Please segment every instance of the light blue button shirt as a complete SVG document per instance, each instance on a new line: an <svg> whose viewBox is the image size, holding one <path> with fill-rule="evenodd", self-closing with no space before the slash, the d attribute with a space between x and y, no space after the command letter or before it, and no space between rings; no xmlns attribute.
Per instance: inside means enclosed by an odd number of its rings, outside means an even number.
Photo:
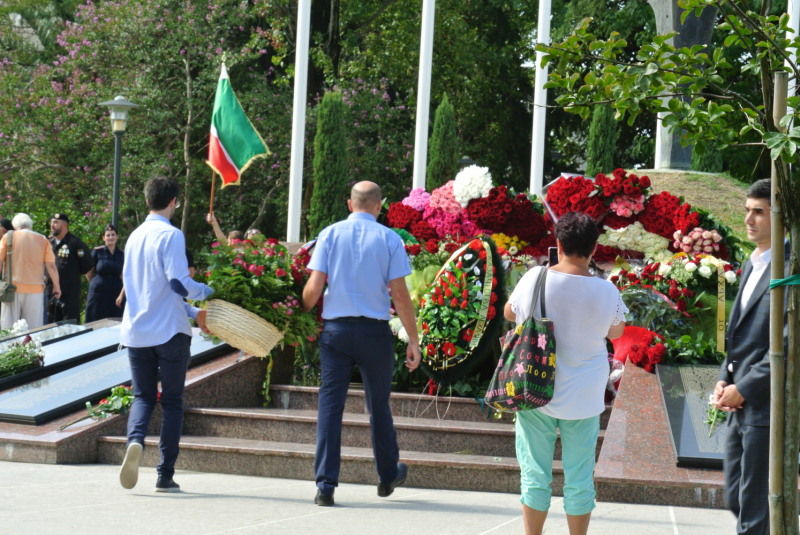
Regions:
<svg viewBox="0 0 800 535"><path fill-rule="evenodd" d="M196 318L199 309L189 305L184 299L205 300L214 292L211 288L190 278L183 233L162 216L151 214L130 236L126 245L123 279L127 300L121 327L121 344L130 347L151 347L165 343L178 333L183 333L191 336L191 325L189 320Z"/></svg>
<svg viewBox="0 0 800 535"><path fill-rule="evenodd" d="M308 268L328 274L328 285L324 295L323 318L328 320L344 317L367 317L375 319L390 320L390 300L387 288L389 281L412 274L403 242L397 233L378 223L371 214L357 212L350 215L348 219L329 226L320 233Z"/></svg>

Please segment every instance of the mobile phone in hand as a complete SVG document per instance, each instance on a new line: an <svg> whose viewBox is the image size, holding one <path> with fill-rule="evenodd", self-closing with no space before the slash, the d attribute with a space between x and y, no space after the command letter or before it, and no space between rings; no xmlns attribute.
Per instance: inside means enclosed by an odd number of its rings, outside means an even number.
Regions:
<svg viewBox="0 0 800 535"><path fill-rule="evenodd" d="M549 247L549 266L554 266L558 264L558 251L557 247Z"/></svg>

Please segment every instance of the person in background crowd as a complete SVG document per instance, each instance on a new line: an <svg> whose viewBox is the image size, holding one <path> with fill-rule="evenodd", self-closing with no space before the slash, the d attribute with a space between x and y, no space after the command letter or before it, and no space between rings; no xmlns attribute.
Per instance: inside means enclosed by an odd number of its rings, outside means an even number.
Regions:
<svg viewBox="0 0 800 535"><path fill-rule="evenodd" d="M246 231L245 235L245 239L250 239L255 236L258 235L262 234L259 229L251 228Z"/></svg>
<svg viewBox="0 0 800 535"><path fill-rule="evenodd" d="M117 229L111 224L107 224L101 237L106 244L91 251L91 256L94 266L85 276L90 283L86 307L85 322L90 322L108 318L121 318L123 313L121 294L123 286L122 277L124 262L124 252L117 246L118 236Z"/></svg>
<svg viewBox="0 0 800 535"><path fill-rule="evenodd" d="M49 299L49 304L47 308L47 323L52 323L64 320L74 320L80 324L81 296L81 276L89 272L93 267L91 251L81 240L69 232L69 217L62 213L56 213L50 222L51 232L50 243L54 254L61 284L61 299ZM52 290L52 278L47 285L46 292L49 297L55 297Z"/></svg>
<svg viewBox="0 0 800 535"><path fill-rule="evenodd" d="M179 204L179 184L172 178L157 175L145 184L145 198L151 214L128 238L123 278L128 300L121 327L121 343L128 348L134 399L129 415L127 428L128 444L119 477L123 488L132 489L138 481L138 469L150 420L158 400L159 374L161 382L160 404L163 412L160 439L161 460L157 468L158 476L155 492L180 492L180 487L174 480L174 466L178 456L184 414L183 397L186 373L190 359L191 319L206 333L205 311L185 303L184 299L205 300L214 292L211 288L190 279L183 232L171 225L170 220Z"/></svg>
<svg viewBox="0 0 800 535"><path fill-rule="evenodd" d="M7 231L14 230L14 228L11 220L3 218L4 219L0 219L0 239L4 236Z"/></svg>
<svg viewBox="0 0 800 535"><path fill-rule="evenodd" d="M218 241L226 243L231 246L234 244L234 240L240 240L244 239L244 235L241 231L237 230L230 231L226 237L222 231L215 216L212 214L207 214L206 221L212 225L216 237Z"/></svg>
<svg viewBox="0 0 800 535"><path fill-rule="evenodd" d="M612 283L591 275L589 264L596 250L599 233L595 220L583 213L569 212L561 217L555 227L559 263L548 268L538 267L531 270L520 280L504 309L505 318L521 326L538 307L532 302L535 285L546 269L547 277L543 290L547 317L553 321L557 350L554 393L550 403L537 409L521 411L516 414L516 450L521 472L521 497L526 535L541 535L550 505L554 450L559 430L562 444L562 459L565 475L563 503L570 535L586 535L595 501L593 477L596 447L600 428L599 417L605 408L604 395L609 374L608 355L605 339L619 338L623 334L627 309L618 290ZM536 317L542 317L540 308Z"/></svg>
<svg viewBox="0 0 800 535"><path fill-rule="evenodd" d="M0 316L0 329L10 328L17 320L25 319L30 330L43 326L44 312L43 294L45 288L43 275L46 268L52 284L52 295L58 299L61 294L59 274L56 267L54 254L46 238L42 235L33 231L33 222L28 214L17 214L13 219L14 231L6 233L0 241L0 273L3 272L4 265L8 257L8 239L11 238L12 270L13 281L16 286L15 301L3 304Z"/></svg>
<svg viewBox="0 0 800 535"><path fill-rule="evenodd" d="M196 271L196 269L193 256L191 252L186 247L185 253L187 260L190 276L192 279L195 275Z"/></svg>
<svg viewBox="0 0 800 535"><path fill-rule="evenodd" d="M745 219L748 240L756 244L756 249L744 264L738 293L731 311L726 337L727 355L721 367L714 395L714 407L731 413L727 419L729 427L725 447L724 472L726 505L738 518L737 533L751 535L769 535L768 485L769 473L770 401L770 295L771 263L773 255L771 248L771 184L769 179L762 179L752 184L746 192ZM783 251L775 251L775 260L785 262L785 274L789 274L790 245L786 241ZM787 315L784 319L784 356L788 351Z"/></svg>
<svg viewBox="0 0 800 535"><path fill-rule="evenodd" d="M395 309L409 335L406 364L411 371L417 368L421 360L414 310L405 280L411 271L403 243L399 235L376 221L381 209L381 189L373 182L359 182L353 186L348 206L352 213L347 219L327 227L320 233L314 254L308 266L312 272L303 292L304 311L310 311L318 301L327 280L323 313L324 325L320 341L322 384L319 393L315 476L318 489L315 504L332 507L339 476L343 409L354 367L358 366L363 378L372 431L372 444L379 481L377 492L379 497L387 497L407 479L407 465L399 462L399 453L389 400L395 359L392 333L389 325L391 300L386 288L390 285Z"/></svg>

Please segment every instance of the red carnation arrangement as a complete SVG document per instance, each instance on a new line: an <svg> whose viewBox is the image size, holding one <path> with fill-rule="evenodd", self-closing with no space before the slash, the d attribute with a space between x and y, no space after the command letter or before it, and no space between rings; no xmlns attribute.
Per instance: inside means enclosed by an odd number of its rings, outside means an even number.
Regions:
<svg viewBox="0 0 800 535"><path fill-rule="evenodd" d="M399 202L390 205L386 215L388 226L395 228L408 230L413 224L422 220L422 213L408 206ZM418 240L420 238L415 235Z"/></svg>
<svg viewBox="0 0 800 535"><path fill-rule="evenodd" d="M570 211L583 212L598 221L608 210L602 197L594 196L589 196L595 189L594 182L579 176L567 179L562 177L549 187L547 194L547 202L558 217Z"/></svg>

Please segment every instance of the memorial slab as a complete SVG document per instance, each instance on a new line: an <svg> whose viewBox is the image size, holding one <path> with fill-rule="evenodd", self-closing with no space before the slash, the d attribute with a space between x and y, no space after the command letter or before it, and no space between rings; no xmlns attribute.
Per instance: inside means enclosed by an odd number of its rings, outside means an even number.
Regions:
<svg viewBox="0 0 800 535"><path fill-rule="evenodd" d="M122 384L130 384L131 378L127 348L101 357L73 368L4 393L0 394L0 422L5 422L32 425L40 425L59 417L80 409L87 402L95 402L106 396L112 387ZM217 356L230 352L231 348L226 344L215 344L199 336L192 338L190 366L199 364Z"/></svg>
<svg viewBox="0 0 800 535"><path fill-rule="evenodd" d="M119 347L120 339L120 328L119 325L94 331L90 330L79 332L80 338L71 337L48 345L44 347L44 365L27 371L0 379L0 391L7 390L15 386L38 380L64 371L110 353ZM0 345L0 352L4 351L3 345ZM46 334L47 330L41 332ZM57 329L67 326L61 326Z"/></svg>
<svg viewBox="0 0 800 535"><path fill-rule="evenodd" d="M33 341L37 341L43 346L48 345L92 331L92 328L84 325L68 324L59 324L46 327L40 330L31 331L0 340L0 354L13 344L21 342L29 335Z"/></svg>

